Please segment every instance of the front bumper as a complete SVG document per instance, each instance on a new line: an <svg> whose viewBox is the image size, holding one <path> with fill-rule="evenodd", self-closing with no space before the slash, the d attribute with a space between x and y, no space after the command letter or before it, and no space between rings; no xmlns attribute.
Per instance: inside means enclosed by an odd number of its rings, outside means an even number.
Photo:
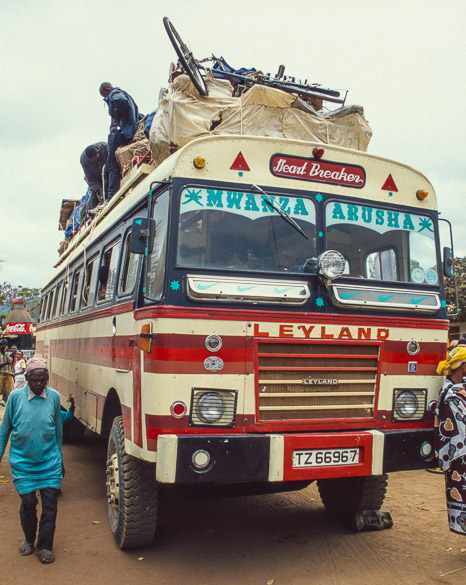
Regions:
<svg viewBox="0 0 466 585"><path fill-rule="evenodd" d="M158 439L156 478L160 483L177 484L219 483L224 484L256 482L312 481L317 479L377 475L395 471L426 468L433 461L433 431L422 429L414 431L380 431L292 434L199 436L185 435L160 435ZM333 465L299 468L292 467L294 450L319 449L337 449L359 449L359 462L351 465ZM210 455L210 463L203 469L197 469L193 463L193 454L201 449ZM431 446L430 454L426 454L426 444Z"/></svg>

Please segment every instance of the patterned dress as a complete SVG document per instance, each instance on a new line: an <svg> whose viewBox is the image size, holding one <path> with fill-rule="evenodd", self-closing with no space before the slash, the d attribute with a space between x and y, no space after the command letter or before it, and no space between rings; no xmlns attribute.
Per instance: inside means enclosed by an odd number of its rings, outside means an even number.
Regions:
<svg viewBox="0 0 466 585"><path fill-rule="evenodd" d="M448 377L439 395L439 400L436 411L435 425L436 453L439 463L445 474L447 508L450 530L459 534L466 535L466 383L454 384Z"/></svg>

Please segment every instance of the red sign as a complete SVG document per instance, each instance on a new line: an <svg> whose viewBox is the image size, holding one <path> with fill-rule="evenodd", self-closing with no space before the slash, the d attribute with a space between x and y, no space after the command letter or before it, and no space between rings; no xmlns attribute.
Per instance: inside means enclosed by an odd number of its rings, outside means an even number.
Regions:
<svg viewBox="0 0 466 585"><path fill-rule="evenodd" d="M229 169L234 170L250 171L250 169L241 151L240 151Z"/></svg>
<svg viewBox="0 0 466 585"><path fill-rule="evenodd" d="M16 334L14 335L23 334L33 334L33 323L10 323L6 324L4 333L5 335L10 334Z"/></svg>
<svg viewBox="0 0 466 585"><path fill-rule="evenodd" d="M272 156L270 166L273 175L284 177L351 187L360 188L364 187L366 177L364 168L354 165L349 165L301 157L295 157L279 154Z"/></svg>

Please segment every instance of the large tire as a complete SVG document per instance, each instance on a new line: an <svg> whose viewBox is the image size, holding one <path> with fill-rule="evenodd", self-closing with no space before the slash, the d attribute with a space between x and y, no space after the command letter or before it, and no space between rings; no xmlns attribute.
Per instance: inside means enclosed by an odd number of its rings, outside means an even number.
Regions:
<svg viewBox="0 0 466 585"><path fill-rule="evenodd" d="M141 461L127 454L124 445L124 430L122 416L115 417L109 436L107 456L107 493L110 527L119 548L124 549L130 549L148 546L152 543L155 533L157 516L158 488L155 478L155 470L154 465Z"/></svg>
<svg viewBox="0 0 466 585"><path fill-rule="evenodd" d="M388 481L387 474L378 476L369 476L346 478L326 479L317 481L318 487L322 501L327 511L331 513L349 515L362 510L380 510L384 502Z"/></svg>

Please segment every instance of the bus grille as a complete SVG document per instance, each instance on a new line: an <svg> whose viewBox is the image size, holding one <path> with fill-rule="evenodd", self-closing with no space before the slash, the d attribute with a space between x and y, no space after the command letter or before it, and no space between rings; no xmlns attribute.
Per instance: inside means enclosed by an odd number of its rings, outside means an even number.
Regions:
<svg viewBox="0 0 466 585"><path fill-rule="evenodd" d="M258 373L259 417L261 421L282 420L310 420L334 418L340 419L373 417L379 356L379 346L371 345L347 345L343 343L280 343L260 342L258 346Z"/></svg>

